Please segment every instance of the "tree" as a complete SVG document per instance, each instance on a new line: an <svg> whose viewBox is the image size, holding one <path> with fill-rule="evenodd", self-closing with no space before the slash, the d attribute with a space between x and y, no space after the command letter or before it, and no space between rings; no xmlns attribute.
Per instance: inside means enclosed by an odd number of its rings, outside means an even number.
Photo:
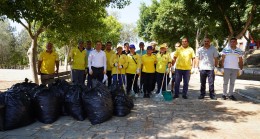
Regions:
<svg viewBox="0 0 260 139"><path fill-rule="evenodd" d="M127 4L129 4L129 0L114 0L110 1L82 0L73 1L71 0L64 0L56 1L48 0L34 1L28 0L18 1L2 0L0 3L0 16L8 18L21 24L28 32L32 40L31 46L28 51L28 55L30 63L30 67L33 77L34 82L38 83L38 79L37 75L36 66L37 41L40 34L45 31L49 28L63 28L64 26L73 30L71 31L77 30L83 24L89 23L93 20L99 19L103 15L100 15L106 6L110 4L119 8L123 8ZM77 20L71 20L75 17L79 17L84 14L91 15L88 20L90 22L82 22L81 18L77 18ZM78 26L70 26L75 25L74 21L78 23ZM93 25L98 25L94 23Z"/></svg>
<svg viewBox="0 0 260 139"><path fill-rule="evenodd" d="M146 6L145 3L142 3L140 7L140 19L138 21L137 26L138 32L138 36L144 39L144 41L151 41L155 38L152 38L152 34L151 30L152 30L153 23L156 19L157 17L157 13L156 11L160 4L157 0L153 0L151 6Z"/></svg>
<svg viewBox="0 0 260 139"><path fill-rule="evenodd" d="M136 26L133 24L123 24L123 28L121 32L119 33L121 34L120 37L120 43L127 43L125 42L132 43L137 43L138 39L137 37L138 35Z"/></svg>
<svg viewBox="0 0 260 139"><path fill-rule="evenodd" d="M257 0L186 0L185 4L190 14L197 15L200 17L207 15L209 21L210 20L214 20L221 28L224 33L222 37L224 38L227 37L230 39L232 37L240 38L245 35L246 31L249 29L252 24L252 23L257 24L259 24L259 20L255 20L257 22L253 22L258 16L259 19L259 14L255 14L260 7L259 5L259 1ZM198 9L202 9L202 8L206 10L196 10ZM210 24L213 25L215 24Z"/></svg>

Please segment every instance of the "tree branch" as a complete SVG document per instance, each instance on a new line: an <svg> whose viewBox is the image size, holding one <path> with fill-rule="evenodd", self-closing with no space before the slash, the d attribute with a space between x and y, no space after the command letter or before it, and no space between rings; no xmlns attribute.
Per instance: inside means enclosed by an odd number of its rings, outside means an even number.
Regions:
<svg viewBox="0 0 260 139"><path fill-rule="evenodd" d="M225 20L228 26L230 35L233 36L234 33L231 22L230 21L226 14L224 12L220 4L218 4L218 7L220 11L224 17Z"/></svg>
<svg viewBox="0 0 260 139"><path fill-rule="evenodd" d="M236 36L236 38L240 38L244 35L242 34L246 34L245 33L251 24L252 20L253 20L253 16L256 10L256 6L257 8L256 4L254 4L251 10L251 12L247 20L247 22L246 22L244 27L240 33Z"/></svg>

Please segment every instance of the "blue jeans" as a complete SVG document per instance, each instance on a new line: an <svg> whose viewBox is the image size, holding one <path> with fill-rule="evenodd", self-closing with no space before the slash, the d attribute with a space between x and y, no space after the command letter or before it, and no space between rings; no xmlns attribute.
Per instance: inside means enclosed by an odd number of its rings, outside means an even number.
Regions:
<svg viewBox="0 0 260 139"><path fill-rule="evenodd" d="M117 78L117 74L113 74L112 78L113 80L113 84L116 84L117 82L117 80L119 84L122 85L122 80L125 85L125 74L118 74L118 79Z"/></svg>
<svg viewBox="0 0 260 139"><path fill-rule="evenodd" d="M72 75L72 83L75 84L84 85L85 79L84 81L84 76L85 70L80 70L72 69L72 73L71 71Z"/></svg>
<svg viewBox="0 0 260 139"><path fill-rule="evenodd" d="M215 75L214 70L200 70L200 78L201 86L200 91L202 96L205 96L206 94L206 80L208 77L209 90L210 96L215 96L214 91L214 83Z"/></svg>
<svg viewBox="0 0 260 139"><path fill-rule="evenodd" d="M180 81L181 83L182 77L183 79L183 85L184 83L183 88L183 96L186 96L187 94L188 89L188 85L190 77L190 70L183 70L175 69L175 95L179 95Z"/></svg>

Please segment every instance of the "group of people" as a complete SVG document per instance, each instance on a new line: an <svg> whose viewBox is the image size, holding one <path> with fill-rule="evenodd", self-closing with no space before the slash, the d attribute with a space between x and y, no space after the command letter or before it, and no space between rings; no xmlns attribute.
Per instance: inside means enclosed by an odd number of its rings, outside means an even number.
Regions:
<svg viewBox="0 0 260 139"><path fill-rule="evenodd" d="M152 42L146 49L143 42L139 42L139 50L136 51L136 48L134 44L125 43L124 46L118 44L114 52L111 42L107 42L102 49L102 42L98 40L95 44L95 49L91 47L92 41L87 41L85 47L83 41L78 41L78 47L72 49L69 56L69 64L71 64L72 82L74 84L85 84L85 80L87 80L87 86L91 88L92 87L91 80L96 79L101 82L105 83L109 86L113 83L118 83L122 85L126 85L126 92L129 94L133 86L133 90L137 95L142 90L144 94L143 98L149 98L157 83L157 89L156 94L166 90L170 80L169 76L172 77L172 92L174 92L174 99L179 98L180 91L180 83L183 81L182 99L188 99L187 95L188 91L190 77L191 73L200 73L200 93L199 99L204 99L206 92L206 80L208 77L209 91L209 95L211 99L216 99L214 88L215 72L217 66L218 68L218 60L219 54L216 48L210 44L211 39L206 37L204 40L203 46L199 48L195 54L194 50L190 47L188 38L182 38L181 43L176 43L175 47L176 51L172 53L167 52L168 47L166 43L160 45L159 52L156 48L156 42ZM236 100L233 94L234 84L238 74L243 69L243 62L242 58L243 52L237 46L237 39L233 37L230 41L229 46L223 49L221 53L222 57L223 73L224 74L223 93L222 98L226 100L227 99ZM38 65L38 74L42 75L58 73L59 71L58 56L56 52L52 50L53 44L51 43L47 43L45 51L40 54ZM138 78L140 78L140 82L138 87ZM42 80L42 84L46 81ZM228 90L228 84L229 82L229 92Z"/></svg>

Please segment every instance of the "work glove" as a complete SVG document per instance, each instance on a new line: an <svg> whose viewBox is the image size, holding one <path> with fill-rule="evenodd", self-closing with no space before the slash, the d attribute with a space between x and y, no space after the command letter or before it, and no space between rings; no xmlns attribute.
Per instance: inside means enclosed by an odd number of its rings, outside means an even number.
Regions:
<svg viewBox="0 0 260 139"><path fill-rule="evenodd" d="M171 68L172 73L176 72L175 71L175 67L173 65Z"/></svg>
<svg viewBox="0 0 260 139"><path fill-rule="evenodd" d="M136 74L139 74L140 73L140 69L139 68L136 70Z"/></svg>
<svg viewBox="0 0 260 139"><path fill-rule="evenodd" d="M237 76L241 76L243 74L243 70L240 69L237 74Z"/></svg>
<svg viewBox="0 0 260 139"><path fill-rule="evenodd" d="M198 68L194 68L194 73L197 74L199 73L199 69Z"/></svg>
<svg viewBox="0 0 260 139"><path fill-rule="evenodd" d="M108 77L105 73L102 81L104 84L105 82L108 78Z"/></svg>
<svg viewBox="0 0 260 139"><path fill-rule="evenodd" d="M220 70L223 75L224 73L224 68L221 68Z"/></svg>
<svg viewBox="0 0 260 139"><path fill-rule="evenodd" d="M214 73L217 74L218 70L218 68L216 66L214 69Z"/></svg>
<svg viewBox="0 0 260 139"><path fill-rule="evenodd" d="M89 70L89 74L92 75L93 73L93 71L91 70Z"/></svg>

